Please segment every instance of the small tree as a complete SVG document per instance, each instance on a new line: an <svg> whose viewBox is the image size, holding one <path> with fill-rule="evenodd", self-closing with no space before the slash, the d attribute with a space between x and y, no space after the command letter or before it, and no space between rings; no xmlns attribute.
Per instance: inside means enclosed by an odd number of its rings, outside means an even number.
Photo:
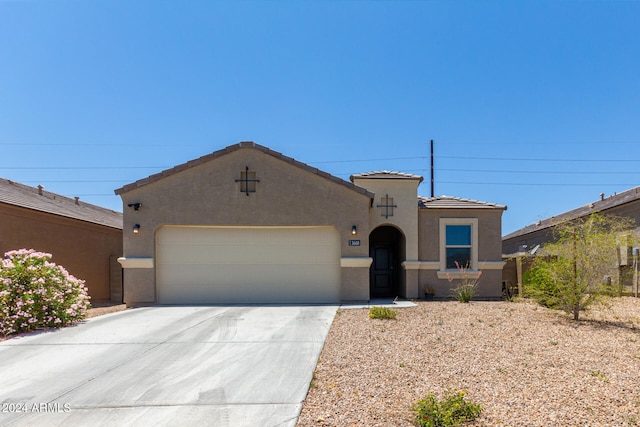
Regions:
<svg viewBox="0 0 640 427"><path fill-rule="evenodd" d="M606 279L617 266L620 237L629 234L634 222L628 218L609 215L593 214L555 226L555 241L542 246L534 263L530 281L526 285L526 293L544 305L562 310L573 315L574 320L579 320L579 313L598 300L601 296L612 294L613 289Z"/></svg>

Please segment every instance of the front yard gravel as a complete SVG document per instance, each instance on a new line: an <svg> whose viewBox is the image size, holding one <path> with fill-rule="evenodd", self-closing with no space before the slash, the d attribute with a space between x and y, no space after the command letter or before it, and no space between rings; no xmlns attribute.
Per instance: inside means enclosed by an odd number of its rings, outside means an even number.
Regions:
<svg viewBox="0 0 640 427"><path fill-rule="evenodd" d="M321 354L308 395L304 403L297 426L414 426L411 405L429 393L441 396L449 389L466 390L468 398L485 407L482 414L471 426L640 426L640 299L625 297L614 299L610 309L595 308L581 314L582 320L576 323L567 314L546 309L529 302L418 302L417 307L400 309L396 320L369 320L367 309L342 310L338 311Z"/></svg>

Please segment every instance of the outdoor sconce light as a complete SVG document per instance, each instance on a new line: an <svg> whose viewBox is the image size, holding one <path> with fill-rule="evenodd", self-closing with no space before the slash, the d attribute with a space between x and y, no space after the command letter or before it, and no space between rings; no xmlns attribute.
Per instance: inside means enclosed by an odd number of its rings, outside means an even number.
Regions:
<svg viewBox="0 0 640 427"><path fill-rule="evenodd" d="M142 205L142 203L136 202L137 203L132 203L128 204L128 207L133 207L135 211L138 211L139 209Z"/></svg>
<svg viewBox="0 0 640 427"><path fill-rule="evenodd" d="M139 234L140 230L140 224L135 224L133 227L132 231L135 235Z"/></svg>
<svg viewBox="0 0 640 427"><path fill-rule="evenodd" d="M357 233L357 229L356 225L353 225L351 230L351 234L354 235L358 234Z"/></svg>

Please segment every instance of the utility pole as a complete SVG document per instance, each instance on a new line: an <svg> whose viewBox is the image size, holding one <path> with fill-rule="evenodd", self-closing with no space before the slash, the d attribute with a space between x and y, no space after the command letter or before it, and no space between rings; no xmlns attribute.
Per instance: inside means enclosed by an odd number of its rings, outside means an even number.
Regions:
<svg viewBox="0 0 640 427"><path fill-rule="evenodd" d="M434 142L432 139L430 144L431 152L431 197L435 197L434 184Z"/></svg>

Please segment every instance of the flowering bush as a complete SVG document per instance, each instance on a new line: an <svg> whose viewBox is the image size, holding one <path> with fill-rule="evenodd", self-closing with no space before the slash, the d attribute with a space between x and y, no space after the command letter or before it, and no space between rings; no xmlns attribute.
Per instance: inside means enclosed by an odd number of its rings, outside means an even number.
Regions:
<svg viewBox="0 0 640 427"><path fill-rule="evenodd" d="M5 253L0 269L0 335L7 335L47 327L57 327L64 326L84 318L90 305L85 282L70 275L65 268L51 262L52 255L30 249L21 249Z"/></svg>

